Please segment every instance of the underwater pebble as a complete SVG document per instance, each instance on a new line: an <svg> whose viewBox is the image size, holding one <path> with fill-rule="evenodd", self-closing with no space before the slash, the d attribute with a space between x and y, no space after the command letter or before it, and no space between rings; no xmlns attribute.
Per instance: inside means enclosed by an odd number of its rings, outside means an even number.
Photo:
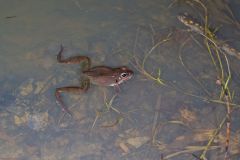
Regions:
<svg viewBox="0 0 240 160"><path fill-rule="evenodd" d="M14 121L15 125L20 126L27 123L27 122L29 118L29 113L26 113L22 116L15 115L14 117Z"/></svg>
<svg viewBox="0 0 240 160"><path fill-rule="evenodd" d="M135 147L135 148L139 148L140 147L147 142L150 138L145 136L146 137L136 137L127 139L127 143Z"/></svg>
<svg viewBox="0 0 240 160"><path fill-rule="evenodd" d="M37 81L39 82L35 82L36 87L34 91L34 94L39 94L44 87L45 86L45 82Z"/></svg>
<svg viewBox="0 0 240 160"><path fill-rule="evenodd" d="M125 143L121 142L120 144L119 142L119 146L123 151L125 153L129 153L129 149Z"/></svg>
<svg viewBox="0 0 240 160"><path fill-rule="evenodd" d="M26 83L25 83L19 87L21 97L22 96L26 96L30 94L33 90L33 79L28 80Z"/></svg>
<svg viewBox="0 0 240 160"><path fill-rule="evenodd" d="M47 127L48 123L48 113L46 112L42 113L40 113L34 114L29 116L28 122L28 126L32 129L38 131L43 130Z"/></svg>
<svg viewBox="0 0 240 160"><path fill-rule="evenodd" d="M22 116L19 116L15 115L14 117L14 121L15 125L19 126L26 125L32 129L37 131L41 131L45 129L47 126L49 122L48 119L48 113L46 112L41 113L31 114L27 112L24 112L26 113Z"/></svg>

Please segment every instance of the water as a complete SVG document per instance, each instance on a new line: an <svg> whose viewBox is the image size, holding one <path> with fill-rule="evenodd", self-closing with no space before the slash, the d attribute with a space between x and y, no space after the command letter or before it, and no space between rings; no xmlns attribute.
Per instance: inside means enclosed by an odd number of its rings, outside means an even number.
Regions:
<svg viewBox="0 0 240 160"><path fill-rule="evenodd" d="M186 11L200 19L198 14L203 12L198 5L191 7L183 1L114 1L108 0L101 2L96 0L90 1L75 0L67 1L62 0L42 1L0 1L1 10L0 33L0 62L1 66L0 73L1 88L0 93L0 159L12 159L23 160L27 159L56 160L60 159L77 160L101 160L124 159L128 160L147 159L151 160L160 159L194 159L193 154L199 156L214 131L220 124L226 115L226 106L219 103L206 101L219 99L221 87L216 85L217 73L201 37L197 34L186 32L186 27L177 20L177 14ZM135 73L133 78L120 86L120 93L115 97L116 91L112 88L105 88L92 85L86 94L78 95L64 94L64 101L73 113L73 118L63 114L55 101L54 92L57 87L81 84L80 65L63 65L57 63L56 56L60 49L61 44L65 47L64 56L85 55L91 58L93 66L101 65L114 66L128 65ZM214 27L222 26L218 32L218 37L227 41L239 51L239 29L237 24L231 25L226 6L222 1L208 2L210 23ZM171 33L171 39L160 45L151 53L145 63L145 69L156 77L159 69L161 72L160 76L168 86L164 86L152 80L148 79L135 68L135 56L140 63L148 51L158 42L166 38ZM239 106L232 113L230 151L233 159L239 159ZM223 159L226 127L223 126L206 155L210 159ZM238 104L239 88L239 60L229 56L233 76L232 76L230 88L235 94L233 103ZM237 9L240 5L236 0L229 4L237 20L240 16Z"/></svg>

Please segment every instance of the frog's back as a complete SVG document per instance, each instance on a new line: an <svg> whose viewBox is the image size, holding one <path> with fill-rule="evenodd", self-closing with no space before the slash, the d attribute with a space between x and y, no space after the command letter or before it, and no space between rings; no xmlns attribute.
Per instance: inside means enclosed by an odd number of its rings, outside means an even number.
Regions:
<svg viewBox="0 0 240 160"><path fill-rule="evenodd" d="M83 74L87 76L90 80L91 83L96 85L105 86L114 86L115 83L116 85L116 79L114 74L113 73L113 69L111 67L101 66L97 66L99 67L95 67L88 69L90 70L83 71Z"/></svg>
<svg viewBox="0 0 240 160"><path fill-rule="evenodd" d="M99 76L110 75L112 73L112 69L111 67L101 66L97 66L99 67L94 67L89 69L85 71L83 71L83 74L89 77L95 77Z"/></svg>
<svg viewBox="0 0 240 160"><path fill-rule="evenodd" d="M124 66L116 68L114 68L103 66L97 66L99 67L95 67L88 69L90 70L83 71L83 74L87 76L90 80L90 82L97 85L106 86L114 86L120 84L125 81L129 80L132 76L133 75L133 71Z"/></svg>

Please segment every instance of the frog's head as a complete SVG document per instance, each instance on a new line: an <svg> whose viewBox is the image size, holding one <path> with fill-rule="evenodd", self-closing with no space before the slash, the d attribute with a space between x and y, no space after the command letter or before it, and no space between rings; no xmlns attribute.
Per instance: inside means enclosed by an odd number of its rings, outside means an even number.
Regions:
<svg viewBox="0 0 240 160"><path fill-rule="evenodd" d="M117 68L116 68L115 72L116 71L118 76L116 82L118 84L124 83L123 82L128 80L132 78L133 74L133 71L128 68L129 67L124 66Z"/></svg>

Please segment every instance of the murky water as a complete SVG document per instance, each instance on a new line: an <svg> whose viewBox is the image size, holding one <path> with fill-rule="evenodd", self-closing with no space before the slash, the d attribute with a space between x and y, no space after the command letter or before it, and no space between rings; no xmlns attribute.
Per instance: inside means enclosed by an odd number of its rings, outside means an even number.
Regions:
<svg viewBox="0 0 240 160"><path fill-rule="evenodd" d="M225 159L226 123L220 126L227 114L227 108L224 100L219 100L221 86L216 84L219 75L212 61L202 37L193 32L188 32L187 27L180 23L176 17L179 13L188 12L203 21L203 10L196 1L158 1L154 0L146 1L109 0L101 1L94 0L90 1L77 0L23 1L11 0L13 1L0 1L1 10L0 31L0 80L1 84L0 97L0 159L23 160L27 159L46 160L57 160L61 159L76 160L114 160L122 159L126 160L193 159L202 154L214 132L218 132L208 149L206 155L207 159ZM116 95L116 90L92 85L87 93L78 95L64 94L64 101L73 114L72 118L62 113L61 108L56 103L54 92L57 87L76 85L81 83L80 65L69 65L57 63L56 57L60 49L61 43L64 47L64 57L79 55L85 55L91 58L93 66L102 65L115 67L125 65L133 69L135 73L133 78L120 86L120 92ZM240 21L240 15L239 10L240 4L237 0L229 3L222 1L213 1L206 3L208 8L210 27L219 29L216 35L239 50L239 42L240 26L236 20ZM232 101L234 108L231 114L231 130L229 150L232 159L239 159L239 135L240 129L239 120L239 82L240 74L238 73L239 59L228 55L232 76L229 87L231 93L235 92ZM221 55L225 76L225 81L227 74L227 65L225 58ZM164 85L155 79L159 73ZM147 73L143 70L141 63L145 62L144 68ZM149 78L149 74L155 76Z"/></svg>

